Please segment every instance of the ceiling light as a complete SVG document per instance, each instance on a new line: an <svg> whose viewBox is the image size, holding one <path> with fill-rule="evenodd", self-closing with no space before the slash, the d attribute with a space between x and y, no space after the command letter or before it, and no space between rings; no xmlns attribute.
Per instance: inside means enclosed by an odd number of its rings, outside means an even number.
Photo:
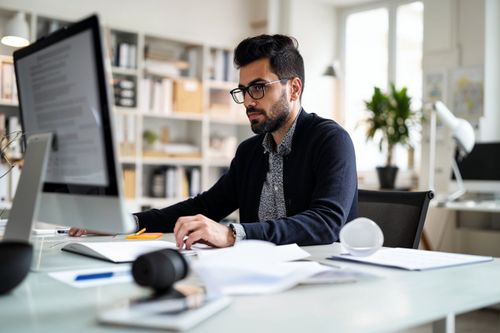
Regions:
<svg viewBox="0 0 500 333"><path fill-rule="evenodd" d="M9 46L16 47L23 47L29 45L29 28L26 19L25 13L19 11L13 18L8 21L6 26L5 33L1 40L1 43Z"/></svg>

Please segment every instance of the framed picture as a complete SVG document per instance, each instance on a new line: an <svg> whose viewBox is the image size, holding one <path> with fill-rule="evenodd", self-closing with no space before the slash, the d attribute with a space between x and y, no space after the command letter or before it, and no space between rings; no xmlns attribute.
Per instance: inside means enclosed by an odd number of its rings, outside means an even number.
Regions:
<svg viewBox="0 0 500 333"><path fill-rule="evenodd" d="M453 113L460 116L470 116L477 118L483 115L484 92L483 75L483 71L481 67L467 67L463 68L458 68L453 71L451 77L453 96L452 104Z"/></svg>
<svg viewBox="0 0 500 333"><path fill-rule="evenodd" d="M423 98L423 103L430 103L435 102L439 100L446 103L447 97L446 91L447 85L447 76L445 71L435 71L426 73L424 77Z"/></svg>

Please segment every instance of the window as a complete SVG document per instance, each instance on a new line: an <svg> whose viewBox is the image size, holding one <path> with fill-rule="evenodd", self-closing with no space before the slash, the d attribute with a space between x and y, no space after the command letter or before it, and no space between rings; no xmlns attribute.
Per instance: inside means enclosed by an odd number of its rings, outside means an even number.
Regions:
<svg viewBox="0 0 500 333"><path fill-rule="evenodd" d="M370 98L373 92L373 88L377 86L385 90L389 87L389 82L395 82L397 89L406 86L413 102L412 107L416 110L421 107L422 85L422 52L423 30L423 5L421 1L400 1L367 9L352 10L346 13L343 20L344 36L344 62L345 66L344 87L344 97L345 127L352 137L355 146L357 158L357 166L359 171L372 171L376 167L385 163L384 155L380 152L376 141L366 141L366 128L362 122L366 114L364 101ZM395 163L404 170L412 166L408 164L408 153L405 148L397 147L395 154ZM412 134L413 146L420 144L420 132L416 130ZM417 161L420 156L414 156Z"/></svg>

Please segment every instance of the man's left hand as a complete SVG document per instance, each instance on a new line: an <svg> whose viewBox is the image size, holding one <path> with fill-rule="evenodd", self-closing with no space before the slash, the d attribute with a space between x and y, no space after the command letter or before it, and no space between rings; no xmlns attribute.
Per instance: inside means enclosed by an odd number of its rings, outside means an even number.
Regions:
<svg viewBox="0 0 500 333"><path fill-rule="evenodd" d="M230 228L212 220L200 214L192 216L185 216L178 219L174 228L174 232L176 240L177 247L182 248L184 244L187 249L191 249L192 245L196 243L201 243L216 247L228 247L234 245L235 241L235 238Z"/></svg>

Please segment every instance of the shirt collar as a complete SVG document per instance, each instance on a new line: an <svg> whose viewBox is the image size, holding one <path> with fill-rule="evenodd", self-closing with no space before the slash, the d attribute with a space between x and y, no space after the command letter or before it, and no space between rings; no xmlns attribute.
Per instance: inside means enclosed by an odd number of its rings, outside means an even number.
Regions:
<svg viewBox="0 0 500 333"><path fill-rule="evenodd" d="M292 149L292 140L296 125L299 115L297 115L292 125L287 132L284 137L281 143L277 147L276 152L274 149L274 140L271 133L266 133L263 140L262 144L265 153L276 153L282 156L288 155Z"/></svg>

